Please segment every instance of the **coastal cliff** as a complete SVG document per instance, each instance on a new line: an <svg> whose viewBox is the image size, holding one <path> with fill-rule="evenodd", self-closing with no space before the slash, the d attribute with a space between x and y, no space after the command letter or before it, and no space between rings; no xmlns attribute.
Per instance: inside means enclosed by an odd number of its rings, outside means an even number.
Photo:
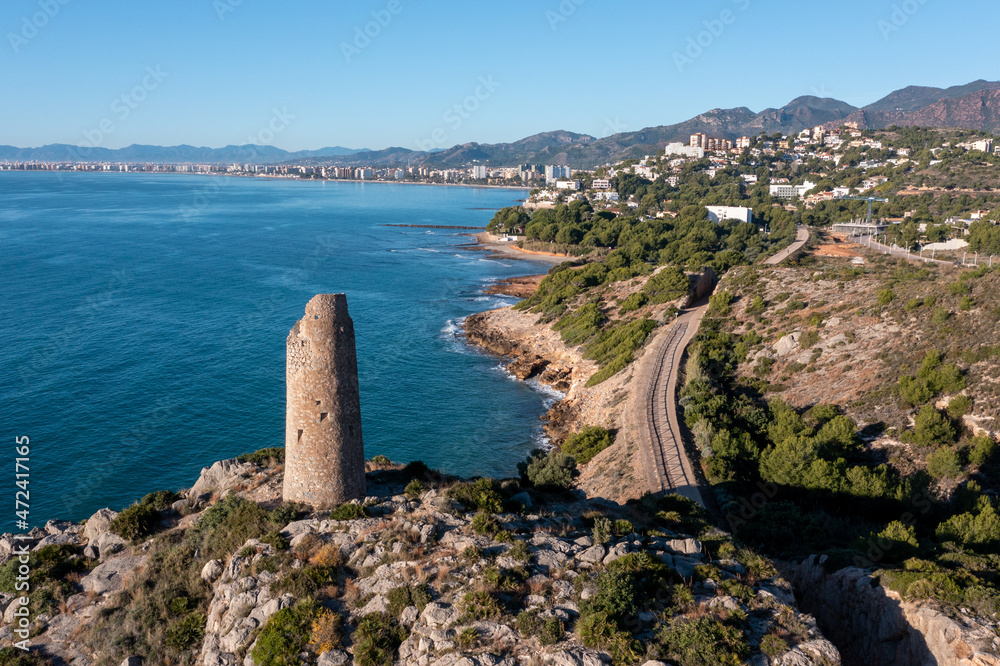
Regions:
<svg viewBox="0 0 1000 666"><path fill-rule="evenodd" d="M950 617L927 603L917 604L901 600L898 594L879 585L867 570L849 567L828 574L823 565L827 558L813 556L797 564L778 565L792 583L796 598L804 609L814 613L827 635L842 648L844 664L862 666L900 666L934 664L938 666L1000 666L1000 642L993 626L985 626L969 616Z"/></svg>
<svg viewBox="0 0 1000 666"><path fill-rule="evenodd" d="M600 453L582 468L577 486L589 496L620 502L641 497L647 489L637 440L625 432L624 423L629 384L634 370L630 367L596 386L588 387L587 382L598 369L596 362L584 359L581 348L568 346L549 324L538 323L538 315L507 307L472 315L464 323L468 342L492 354L509 360L507 371L521 380L535 380L565 395L543 416L545 433L557 447L570 435L589 426L599 426L617 433L614 444Z"/></svg>
<svg viewBox="0 0 1000 666"><path fill-rule="evenodd" d="M712 528L696 505L669 498L617 508L508 481L465 482L437 474L420 465L399 466L384 459L367 463L368 496L330 511L309 512L303 506L279 502L284 469L279 448L206 467L193 487L181 493L154 493L121 513L104 508L82 524L52 521L23 540L31 567L32 598L27 607L9 593L0 594L0 641L11 646L23 625L30 655L9 647L0 650L0 662L24 664L197 664L207 666L263 666L290 663L344 666L349 663L414 666L515 666L526 663L554 666L690 663L696 653L717 660L750 659L754 664L837 665L840 657L810 617L795 610L789 586L763 558L736 548L727 535ZM0 585L7 586L22 540L0 536Z"/></svg>

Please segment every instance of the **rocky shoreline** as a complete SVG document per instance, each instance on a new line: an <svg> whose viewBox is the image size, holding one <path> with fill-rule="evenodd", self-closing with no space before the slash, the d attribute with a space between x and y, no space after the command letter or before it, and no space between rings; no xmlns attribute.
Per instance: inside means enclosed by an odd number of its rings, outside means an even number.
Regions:
<svg viewBox="0 0 1000 666"><path fill-rule="evenodd" d="M67 573L56 582L64 598L34 604L26 621L33 661L16 663L89 665L191 663L206 666L263 666L270 649L301 651L298 663L331 666L370 662L375 653L364 632L382 626L390 659L403 666L606 666L621 647L587 632L607 576L645 566L686 591L675 601L637 589L641 605L629 630L650 646L626 661L648 666L671 645L656 633L660 628L698 621L743 622L742 648L754 664L839 665L839 653L821 634L812 618L798 612L788 583L732 545L728 537L707 525L695 507L676 503L667 519L655 517L658 505L624 510L580 498L497 484L471 484L383 461L368 464L369 497L332 512L297 513L281 502L282 463L274 458L263 464L237 459L221 461L204 470L194 486L157 514L153 535L124 539L119 533L122 513L103 508L82 524L53 521L24 540L35 568L57 560ZM156 603L165 603L170 613L147 621L166 624L166 645L144 638L131 613L151 613ZM0 642L13 643L21 606L11 594L1 594ZM19 539L0 536L0 569L18 564ZM188 549L191 537L215 529L228 547L210 541L210 555ZM240 532L254 513L279 520L273 532ZM475 513L477 496L496 503L494 514ZM199 597L175 596L182 579ZM318 619L296 626L297 613ZM164 576L168 564L176 574ZM232 534L251 534L233 541Z"/></svg>

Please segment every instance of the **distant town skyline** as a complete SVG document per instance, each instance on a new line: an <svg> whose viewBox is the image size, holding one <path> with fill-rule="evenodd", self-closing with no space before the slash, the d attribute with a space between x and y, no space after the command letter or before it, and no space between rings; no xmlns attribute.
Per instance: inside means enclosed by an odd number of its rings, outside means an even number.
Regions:
<svg viewBox="0 0 1000 666"><path fill-rule="evenodd" d="M713 108L780 106L801 95L832 97L860 107L906 85L951 86L981 78L996 79L989 38L976 36L975 26L995 25L1000 6L982 1L952 5L916 0L894 2L850 0L826 11L804 16L800 5L786 0L765 4L752 0L718 0L700 4L636 2L623 6L597 0L555 0L510 6L469 4L448 0L426 5L407 0L371 0L335 7L313 0L287 5L239 0L185 0L156 6L113 0L96 5L75 0L12 0L0 7L0 73L7 92L0 102L0 144L31 147L56 143L117 149L131 144L221 146L254 143L295 151L326 147L440 149L467 142L504 143L544 131L563 130L598 136L679 122Z"/></svg>

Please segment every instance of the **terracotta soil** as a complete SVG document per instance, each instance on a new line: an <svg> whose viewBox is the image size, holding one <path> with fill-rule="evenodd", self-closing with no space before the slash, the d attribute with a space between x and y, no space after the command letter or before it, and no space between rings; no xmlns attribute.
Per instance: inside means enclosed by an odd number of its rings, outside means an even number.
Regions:
<svg viewBox="0 0 1000 666"><path fill-rule="evenodd" d="M861 246L853 243L837 243L835 244L827 244L817 246L813 253L815 256L853 258L861 255Z"/></svg>

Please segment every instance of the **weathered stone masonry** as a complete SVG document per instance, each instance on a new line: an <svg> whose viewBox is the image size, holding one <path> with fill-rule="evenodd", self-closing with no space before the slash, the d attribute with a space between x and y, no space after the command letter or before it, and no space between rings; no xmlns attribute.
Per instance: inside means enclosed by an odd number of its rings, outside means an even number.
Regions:
<svg viewBox="0 0 1000 666"><path fill-rule="evenodd" d="M305 309L305 317L295 324L287 339L286 382L286 448L283 499L302 502L318 508L328 508L365 495L364 456L354 328L350 317L345 294L320 294L311 299Z"/></svg>

